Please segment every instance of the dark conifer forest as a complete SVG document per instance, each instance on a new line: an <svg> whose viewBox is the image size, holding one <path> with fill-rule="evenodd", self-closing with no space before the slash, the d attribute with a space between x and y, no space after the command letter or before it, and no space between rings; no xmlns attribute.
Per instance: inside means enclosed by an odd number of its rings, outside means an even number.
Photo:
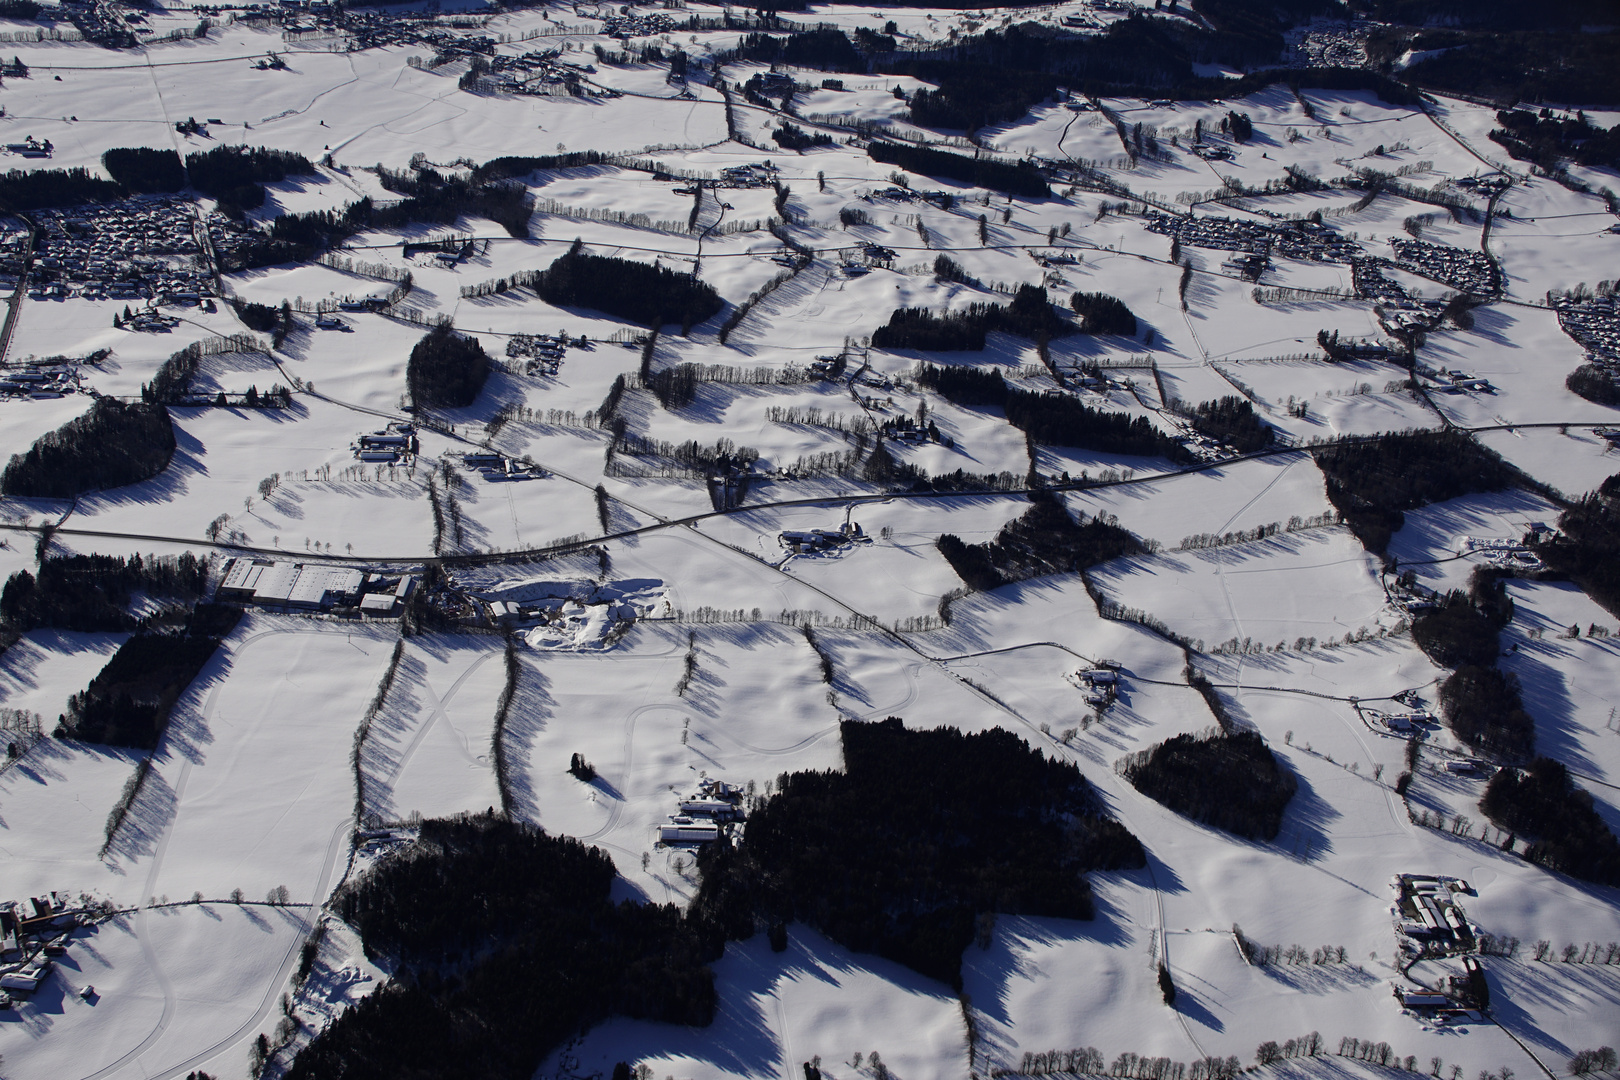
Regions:
<svg viewBox="0 0 1620 1080"><path fill-rule="evenodd" d="M1213 731L1204 735L1181 734L1124 759L1121 773L1137 790L1186 817L1248 838L1270 840L1278 834L1284 812L1298 787L1295 777L1273 754L1257 732L1246 731L1228 735Z"/></svg>
<svg viewBox="0 0 1620 1080"><path fill-rule="evenodd" d="M63 170L11 170L0 176L0 211L11 213L23 212L49 207L69 207L95 202L111 201L125 195L124 189L117 182L100 178L80 166Z"/></svg>
<svg viewBox="0 0 1620 1080"><path fill-rule="evenodd" d="M1045 198L1051 196L1051 191L1039 169L1029 162L1007 163L988 158L976 158L940 150L878 140L873 140L868 147L868 154L873 161L896 165L908 171L932 177L952 180L1006 194L1035 198Z"/></svg>
<svg viewBox="0 0 1620 1080"><path fill-rule="evenodd" d="M1524 708L1517 678L1494 667L1470 665L1456 669L1440 686L1439 701L1443 716L1457 737L1476 749L1513 760L1524 760L1532 754L1535 743L1534 720Z"/></svg>
<svg viewBox="0 0 1620 1080"><path fill-rule="evenodd" d="M586 254L577 240L568 253L558 258L538 278L534 288L544 301L558 306L591 308L643 326L673 323L689 326L698 324L720 311L724 304L712 287L686 273L637 261Z"/></svg>
<svg viewBox="0 0 1620 1080"><path fill-rule="evenodd" d="M1558 520L1563 536L1536 548L1551 571L1569 577L1610 613L1620 614L1620 474L1607 478L1597 491L1574 503Z"/></svg>
<svg viewBox="0 0 1620 1080"><path fill-rule="evenodd" d="M21 631L45 627L84 632L113 632L134 630L139 622L128 610L133 594L138 591L154 598L195 601L207 586L207 565L188 552L177 557L81 555L46 558L35 574L23 569L11 575L0 592L0 618L8 627Z"/></svg>
<svg viewBox="0 0 1620 1080"><path fill-rule="evenodd" d="M171 633L138 633L126 640L84 690L69 698L67 712L60 717L56 737L150 750L157 745L175 703L212 656L224 635L229 633L241 615L240 609L224 605L199 605L185 627Z"/></svg>
<svg viewBox="0 0 1620 1080"><path fill-rule="evenodd" d="M402 965L395 978L336 1019L301 1052L286 1075L295 1080L530 1080L538 1061L569 1038L612 1015L699 1026L709 1024L716 1006L712 975L703 964L719 955L720 942L674 906L611 902L614 865L605 852L492 813L424 823L416 843L343 887L333 901L338 914L359 930L368 955L392 957Z"/></svg>
<svg viewBox="0 0 1620 1080"><path fill-rule="evenodd" d="M407 366L407 383L413 401L417 407L463 408L473 404L481 391L489 375L489 358L477 338L459 336L446 325L430 330L413 348Z"/></svg>
<svg viewBox="0 0 1620 1080"><path fill-rule="evenodd" d="M1489 667L1494 665L1500 652L1499 633L1511 618L1513 609L1500 578L1493 575L1482 576L1476 572L1470 592L1451 591L1440 598L1438 608L1421 614L1413 620L1412 631L1415 643L1439 666L1454 668L1473 665Z"/></svg>
<svg viewBox="0 0 1620 1080"><path fill-rule="evenodd" d="M264 200L263 183L284 181L289 176L314 174L315 168L309 160L299 153L260 147L228 145L186 156L186 168L191 187L219 201L227 211L236 213L261 206Z"/></svg>
<svg viewBox="0 0 1620 1080"><path fill-rule="evenodd" d="M1245 398L1234 395L1199 404L1194 411L1192 422L1194 429L1229 446L1240 453L1252 453L1266 448L1272 441L1273 429L1256 414L1251 403Z"/></svg>
<svg viewBox="0 0 1620 1080"><path fill-rule="evenodd" d="M1071 298L1071 309L1081 317L1080 329L1087 334L1107 334L1134 336L1138 329L1138 319L1123 302L1112 296L1102 293L1076 292Z"/></svg>
<svg viewBox="0 0 1620 1080"><path fill-rule="evenodd" d="M842 721L845 771L791 773L778 779L778 791L752 812L742 845L713 844L699 856L704 879L693 911L732 939L750 938L758 928L799 919L851 949L880 955L959 988L963 949L973 940L980 916L1002 913L1089 920L1094 907L1084 871L1143 866L1146 858L1137 839L1103 812L1094 792L1073 764L1047 758L1005 729L967 735L954 728L909 731L897 717L877 723Z"/></svg>
<svg viewBox="0 0 1620 1080"><path fill-rule="evenodd" d="M1076 524L1057 496L1045 492L1031 495L1032 506L1024 514L1001 529L993 541L969 546L952 534L942 535L936 543L941 553L970 589L988 590L1013 582L1050 574L1076 572L1123 555L1140 553L1143 548L1132 534L1101 516Z"/></svg>
<svg viewBox="0 0 1620 1080"><path fill-rule="evenodd" d="M1393 433L1368 442L1349 443L1316 452L1315 457L1326 478L1327 496L1368 551L1383 554L1393 533L1404 525L1404 511L1465 495L1501 490L1515 482L1515 471L1466 433L1451 431Z"/></svg>
<svg viewBox="0 0 1620 1080"><path fill-rule="evenodd" d="M1538 756L1523 771L1505 767L1490 779L1480 807L1497 826L1510 831L1525 841L1524 858L1581 879L1611 886L1620 886L1620 842L1599 816L1590 793L1574 785L1564 764Z"/></svg>
<svg viewBox="0 0 1620 1080"><path fill-rule="evenodd" d="M942 367L925 364L918 369L918 383L935 390L955 404L970 406L997 405L1004 409L1008 420L1040 444L1073 447L1111 453L1165 457L1176 463L1192 462L1192 454L1173 438L1158 429L1145 417L1092 409L1073 396L1057 393L1038 393L1009 388L998 370L983 371L965 367Z"/></svg>
<svg viewBox="0 0 1620 1080"><path fill-rule="evenodd" d="M112 178L131 194L166 193L177 192L186 185L186 175L178 153L172 149L163 150L144 148L111 148L102 155L102 164Z"/></svg>
<svg viewBox="0 0 1620 1080"><path fill-rule="evenodd" d="M0 477L0 494L31 497L69 498L85 493L128 485L151 479L167 468L176 446L171 419L163 405L142 403L127 404L105 396L96 400L88 412L38 439L27 452L13 456Z"/></svg>

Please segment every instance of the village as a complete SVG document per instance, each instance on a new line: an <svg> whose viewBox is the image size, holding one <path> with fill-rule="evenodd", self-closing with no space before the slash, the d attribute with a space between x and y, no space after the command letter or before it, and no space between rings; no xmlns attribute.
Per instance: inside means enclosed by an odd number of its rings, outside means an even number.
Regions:
<svg viewBox="0 0 1620 1080"><path fill-rule="evenodd" d="M193 200L172 196L145 196L117 202L62 210L41 210L34 215L37 235L32 268L27 272L30 299L64 299L73 295L89 300L148 301L153 305L178 304L196 306L208 302L215 294L209 250L228 253L250 237L241 224L213 210L200 219L198 206ZM0 271L21 274L14 256L0 261Z"/></svg>

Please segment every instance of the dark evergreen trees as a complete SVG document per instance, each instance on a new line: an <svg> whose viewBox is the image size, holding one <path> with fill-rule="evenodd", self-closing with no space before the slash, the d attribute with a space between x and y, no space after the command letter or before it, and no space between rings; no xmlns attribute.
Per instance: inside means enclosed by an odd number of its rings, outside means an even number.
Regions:
<svg viewBox="0 0 1620 1080"><path fill-rule="evenodd" d="M1514 760L1529 758L1535 744L1534 721L1524 708L1517 678L1494 667L1469 665L1459 668L1441 683L1438 696L1442 714L1455 734L1466 743L1479 750Z"/></svg>
<svg viewBox="0 0 1620 1080"><path fill-rule="evenodd" d="M264 203L263 183L283 181L289 176L314 174L316 168L302 155L294 152L257 147L226 145L202 152L187 155L186 166L191 186L200 192L217 200L227 212L258 208Z"/></svg>
<svg viewBox="0 0 1620 1080"><path fill-rule="evenodd" d="M31 497L71 498L80 494L122 486L150 479L165 470L177 445L169 416L164 406L141 403L128 404L103 396L83 415L39 438L27 452L13 456L0 477L0 494Z"/></svg>
<svg viewBox="0 0 1620 1080"><path fill-rule="evenodd" d="M1607 478L1597 491L1571 505L1558 519L1562 536L1536 550L1552 570L1570 577L1599 604L1612 613L1620 614L1620 474Z"/></svg>
<svg viewBox="0 0 1620 1080"><path fill-rule="evenodd" d="M1525 770L1502 769L1489 781L1480 807L1496 825L1528 840L1523 857L1552 869L1603 885L1620 886L1620 842L1597 814L1591 794L1575 785L1563 763L1537 756Z"/></svg>
<svg viewBox="0 0 1620 1080"><path fill-rule="evenodd" d="M202 605L200 615L181 633L136 633L119 648L85 690L70 697L67 712L60 717L56 737L147 749L155 747L165 728L175 702L196 677L240 615L239 609Z"/></svg>
<svg viewBox="0 0 1620 1080"><path fill-rule="evenodd" d="M1052 96L1059 80L1046 72L1009 70L995 65L966 62L922 61L907 65L906 73L936 85L938 89L920 89L911 95L909 103L911 122L923 127L974 130L987 125L1014 121L1024 116L1032 106Z"/></svg>
<svg viewBox="0 0 1620 1080"><path fill-rule="evenodd" d="M1261 450L1271 444L1274 430L1256 414L1250 401L1234 394L1214 401L1200 403L1195 409L1192 419L1194 429L1229 446L1240 453L1251 453Z"/></svg>
<svg viewBox="0 0 1620 1080"><path fill-rule="evenodd" d="M1566 388L1585 399L1601 405L1620 406L1620 380L1605 367L1594 363L1588 363L1575 368L1566 378Z"/></svg>
<svg viewBox="0 0 1620 1080"><path fill-rule="evenodd" d="M1177 441L1157 428L1144 416L1092 409L1073 397L1062 394L1040 394L1023 391L1010 391L1004 406L1009 422L1027 432L1036 442L1047 445L1073 447L1121 455L1161 456L1177 463L1190 463L1191 453Z"/></svg>
<svg viewBox="0 0 1620 1080"><path fill-rule="evenodd" d="M784 122L782 126L772 132L772 139L785 149L800 151L821 146L829 146L834 144L832 137L822 132L808 132L792 123Z"/></svg>
<svg viewBox="0 0 1620 1080"><path fill-rule="evenodd" d="M1021 285L1010 304L1004 306L976 303L960 310L936 315L928 309L904 308L893 311L888 323L873 333L872 344L878 348L928 351L979 351L984 349L987 331L999 331L1036 341L1050 340L1073 332L1073 325L1060 317L1049 301L1044 286ZM941 255L935 262L936 273L948 280L970 281L953 260Z"/></svg>
<svg viewBox="0 0 1620 1080"><path fill-rule="evenodd" d="M1413 621L1412 630L1415 643L1439 666L1454 668L1469 666L1493 667L1500 652L1499 632L1510 621L1513 608L1500 578L1494 575L1482 575L1476 570L1469 595L1454 590L1439 599L1439 608L1422 613Z"/></svg>
<svg viewBox="0 0 1620 1080"><path fill-rule="evenodd" d="M703 882L692 912L734 939L750 938L758 928L798 918L854 951L877 953L959 988L962 955L980 916L996 912L1085 919L1094 913L1086 870L1142 866L1146 859L1137 839L1103 812L1093 791L1073 764L1046 758L1004 729L967 735L952 727L916 732L893 716L880 723L842 722L845 772L799 772L779 778L778 792L753 811L742 845L713 844L700 855Z"/></svg>
<svg viewBox="0 0 1620 1080"><path fill-rule="evenodd" d="M76 167L64 170L11 170L0 176L0 211L14 213L50 207L68 207L94 202L112 201L123 196L124 192L118 183L95 176L84 168Z"/></svg>
<svg viewBox="0 0 1620 1080"><path fill-rule="evenodd" d="M1203 735L1181 734L1123 760L1121 773L1139 791L1186 817L1246 837L1269 840L1277 836L1284 812L1298 786L1295 777L1277 760L1258 733L1251 731L1224 734L1213 732Z"/></svg>
<svg viewBox="0 0 1620 1080"><path fill-rule="evenodd" d="M982 351L985 345L991 305L974 304L963 310L938 314L924 308L901 308L893 311L888 322L873 333L872 344L876 348L924 351Z"/></svg>
<svg viewBox="0 0 1620 1080"><path fill-rule="evenodd" d="M999 405L1004 409L1009 422L1027 432L1036 442L1048 445L1074 447L1108 453L1166 457L1176 463L1189 463L1193 456L1178 441L1156 428L1146 417L1093 409L1068 394L1027 392L1008 387L999 372L962 367L941 367L925 364L919 368L918 383L935 390L958 405Z"/></svg>
<svg viewBox="0 0 1620 1080"><path fill-rule="evenodd" d="M557 306L590 308L643 326L672 323L688 326L702 322L720 311L723 302L713 288L689 274L636 261L587 254L579 240L540 275L534 287L542 299Z"/></svg>
<svg viewBox="0 0 1620 1080"><path fill-rule="evenodd" d="M21 632L45 626L79 632L135 630L138 620L127 610L136 591L157 599L196 600L207 585L207 566L188 552L177 557L82 555L46 558L35 574L23 569L11 575L0 592L0 621Z"/></svg>
<svg viewBox="0 0 1620 1080"><path fill-rule="evenodd" d="M447 326L439 326L428 332L413 348L407 366L407 385L413 401L417 407L463 408L471 405L483 388L489 373L489 358L477 338L460 336Z"/></svg>
<svg viewBox="0 0 1620 1080"><path fill-rule="evenodd" d="M712 975L702 964L718 953L718 942L672 905L612 903L613 863L601 850L492 813L424 822L410 851L379 864L340 890L333 903L339 915L358 929L368 954L387 956L401 964L393 980L330 1023L298 1056L287 1073L289 1080L527 1080L546 1054L610 1014L691 1025L707 1025L716 1009Z"/></svg>
<svg viewBox="0 0 1620 1080"><path fill-rule="evenodd" d="M952 534L942 535L936 543L941 553L968 586L977 590L989 590L1011 582L1052 574L1076 572L1123 555L1140 553L1143 548L1132 534L1101 516L1076 524L1055 494L1040 492L1030 495L1031 508L999 531L993 542L969 546Z"/></svg>
<svg viewBox="0 0 1620 1080"><path fill-rule="evenodd" d="M1344 444L1316 452L1315 459L1325 476L1327 496L1368 551L1381 554L1386 550L1392 534L1404 525L1404 511L1464 495L1501 490L1513 484L1517 474L1497 456L1466 433L1455 431L1425 431L1384 435L1376 440Z"/></svg>
<svg viewBox="0 0 1620 1080"><path fill-rule="evenodd" d="M838 72L866 72L865 61L845 34L836 28L823 27L780 37L757 33L746 34L740 39L734 54L735 59Z"/></svg>
<svg viewBox="0 0 1620 1080"><path fill-rule="evenodd" d="M1071 307L1081 318L1081 331L1090 334L1109 334L1134 336L1138 328L1138 320L1126 305L1115 297L1101 293L1076 292L1071 299Z"/></svg>
<svg viewBox="0 0 1620 1080"><path fill-rule="evenodd" d="M1039 169L1029 162L1007 163L987 158L981 159L930 148L873 140L866 148L871 159L923 175L956 180L963 183L1007 194L1035 198L1049 198L1051 191Z"/></svg>
<svg viewBox="0 0 1620 1080"><path fill-rule="evenodd" d="M178 153L171 149L163 150L144 148L111 148L102 154L102 164L112 178L131 194L164 193L179 191L186 185L186 176Z"/></svg>

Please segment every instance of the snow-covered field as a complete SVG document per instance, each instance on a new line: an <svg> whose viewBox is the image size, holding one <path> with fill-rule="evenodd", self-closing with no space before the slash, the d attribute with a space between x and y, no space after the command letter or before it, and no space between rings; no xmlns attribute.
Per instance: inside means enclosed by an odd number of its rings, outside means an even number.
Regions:
<svg viewBox="0 0 1620 1080"><path fill-rule="evenodd" d="M1273 86L1224 103L1102 98L1106 113L1052 99L973 134L984 149L1047 163L1052 196L1016 198L873 161L859 139L878 131L972 152L963 134L915 126L906 98L937 86L913 77L775 66L802 84L789 116L739 94L770 63L723 60L745 31L719 23L621 41L600 33L608 7L489 9L469 0L442 33L492 35L497 58L556 50L579 94L494 90L424 40L346 50L341 35L243 20L129 51L58 41L5 43L32 74L5 78L0 169L83 168L100 177L107 149L260 146L305 154L317 172L272 183L247 223L401 199L387 172L426 166L458 179L491 159L593 150L613 158L512 177L536 203L523 231L471 213L349 235L338 265L287 262L218 274L218 304L158 305L178 322L151 334L120 325L126 300L17 296L0 356L9 373L46 359L75 368L76 392L0 395L0 447L8 460L106 397L137 401L176 351L251 332L197 365L196 394L292 388L290 408L174 406L175 456L152 480L68 499L0 497L0 574L38 573L42 555L200 555L216 586L230 557L337 562L465 600L457 627L251 610L180 697L121 824L107 822L147 752L51 737L59 718L130 634L30 628L0 653L0 708L36 715L45 738L17 735L0 770L0 900L88 895L104 914L76 932L41 989L0 1011L0 1058L16 1080L244 1077L256 1036L276 1036L283 993L312 1031L387 977L323 904L394 841L374 831L503 805L499 745L515 816L611 854L618 899L686 904L699 889L691 851L658 842L658 827L705 778L763 792L783 773L841 768L838 722L901 716L910 727L1004 728L1078 767L1149 854L1145 870L1091 874L1098 916L1088 923L1001 914L954 989L794 923L781 953L756 934L714 964L720 1010L702 1030L613 1018L537 1065L536 1077L601 1077L623 1060L672 1080L794 1079L811 1060L832 1080L986 1077L1052 1049L1252 1062L1257 1043L1309 1035L1383 1041L1424 1068L1561 1077L1573 1052L1620 1041L1620 966L1533 961L1530 947L1620 940L1620 892L1541 869L1475 832L1423 827L1407 810L1478 820L1482 783L1436 764L1465 748L1437 727L1405 799L1395 789L1407 746L1368 718L1407 690L1432 705L1445 672L1415 646L1385 563L1336 519L1312 445L1412 429L1466 428L1529 483L1409 510L1385 557L1434 590L1464 588L1483 559L1465 539L1516 540L1620 472L1619 412L1565 388L1586 350L1562 330L1547 295L1616 278L1606 203L1505 160L1492 108L1442 98L1420 111L1361 92ZM1568 581L1516 579L1500 666L1521 682L1540 753L1561 760L1620 832L1620 620ZM1459 368L1491 389L1448 393L1414 375L1347 262L1272 256L1256 283L1221 249L1155 232L1144 202L1246 226L1312 218L1381 260L1412 236L1492 258L1502 290L1465 319L1430 327L1411 358L1419 374ZM1206 676L1235 727L1258 732L1299 784L1275 841L1248 840L1186 819L1137 792L1116 770L1122 758L1217 722L1191 672ZM960 404L918 382L918 362L997 371L1015 390L1062 394L1181 436L1200 402L1243 400L1278 436L1268 451L1200 461L1036 443L995 404ZM1488 958L1492 1014L1443 1024L1400 1009L1389 986L1405 979L1387 884L1399 872L1465 876L1471 921L1524 944L1514 958ZM1128 529L1145 548L1094 567L969 593L937 545L942 534L983 545L1031 508L1026 483L1065 479L1063 507ZM577 240L586 250L696 275L725 301L720 313L641 346L648 327L509 284L550 266ZM1009 301L1021 285L1041 285L1062 312L1078 292L1116 296L1137 318L1137 332L1030 340L993 330L983 351L884 350L870 341L898 307L961 313ZM827 3L778 16L932 49L1022 21L1103 27L1125 6L1069 1L1037 9L866 8ZM494 369L470 406L414 411L408 374L412 350L436 321L478 340ZM1269 944L1343 947L1342 963L1249 966L1232 936ZM395 464L359 457L359 437L414 419L419 452ZM665 405L642 375L701 365L690 403ZM527 372L520 334L570 339L556 372ZM284 337L247 329L230 299L292 311ZM1488 231L1483 196L1455 182L1492 170L1514 166ZM1267 1067L1287 1076L1378 1072L1332 1055ZM1369 197L1339 181L1358 168L1396 174L1412 189ZM522 479L479 473L461 455L484 449L536 467ZM1090 701L1080 673L1105 658L1120 666L1115 700ZM1430 301L1455 291L1437 278L1385 264L1386 277ZM798 153L770 139L785 120L835 140ZM293 986L301 943L324 917L315 977ZM859 540L812 551L793 536L849 524ZM1329 362L1319 334L1394 352ZM150 11L157 33L196 26L190 6ZM770 161L772 184L732 185L725 170ZM1237 196L1289 178L1288 165L1327 187ZM1220 132L1229 112L1248 113L1256 136L1241 145ZM688 53L686 84L640 48ZM411 288L393 309L354 310L389 295L408 271ZM1195 131L1232 154L1216 163L1193 153ZM711 449L756 463L740 485ZM17 153L26 136L53 143L48 162ZM1180 990L1174 1009L1160 1000L1161 961ZM1127 156L1136 123L1159 150ZM1109 193L1071 171L1076 162L1108 177ZM907 479L873 466L879 441ZM342 330L316 320L342 300ZM1594 190L1620 177L1583 167ZM922 479L967 474L953 491Z"/></svg>

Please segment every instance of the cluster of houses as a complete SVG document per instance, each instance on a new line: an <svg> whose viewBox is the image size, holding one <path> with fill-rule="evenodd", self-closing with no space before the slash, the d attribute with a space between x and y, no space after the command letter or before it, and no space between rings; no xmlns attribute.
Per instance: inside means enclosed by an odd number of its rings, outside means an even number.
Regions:
<svg viewBox="0 0 1620 1080"><path fill-rule="evenodd" d="M607 36L625 39L669 33L675 30L676 23L673 17L662 12L648 12L627 11L609 16L603 21L602 33Z"/></svg>
<svg viewBox="0 0 1620 1080"><path fill-rule="evenodd" d="M1518 539L1464 536L1458 538L1457 551L1459 555L1480 554L1493 565L1507 569L1534 573L1544 568L1543 562L1533 549L1533 545L1553 535L1553 531L1541 523L1535 523L1524 537Z"/></svg>
<svg viewBox="0 0 1620 1080"><path fill-rule="evenodd" d="M1176 215L1150 210L1144 216L1144 226L1148 231L1174 238L1183 245L1266 257L1273 254L1301 260L1331 263L1347 263L1360 257L1361 249L1355 242L1320 222L1305 220L1271 223L1215 217ZM1224 148L1218 146L1200 156L1218 157L1217 151Z"/></svg>
<svg viewBox="0 0 1620 1080"><path fill-rule="evenodd" d="M201 305L214 295L207 253L198 236L199 221L189 200L165 196L149 196L105 204L58 210L40 210L36 215L36 254L29 274L30 296L35 299L65 298L73 294L91 300L148 300L158 304ZM211 220L208 232L219 235L215 246L229 247L245 236L240 226L228 219ZM22 267L15 257L0 256L0 274L19 275Z"/></svg>
<svg viewBox="0 0 1620 1080"><path fill-rule="evenodd" d="M1391 242L1396 258L1404 268L1440 282L1461 292L1476 296L1487 296L1499 291L1497 270L1484 253L1415 239L1393 238Z"/></svg>
<svg viewBox="0 0 1620 1080"><path fill-rule="evenodd" d="M365 616L393 617L415 589L415 576L364 571L356 568L258 558L240 557L230 560L215 597L220 601L256 606L285 612L323 612L350 608Z"/></svg>
<svg viewBox="0 0 1620 1080"><path fill-rule="evenodd" d="M810 554L848 546L858 543L870 543L870 539L857 522L847 521L839 529L783 530L778 536L779 546L793 554Z"/></svg>
<svg viewBox="0 0 1620 1080"><path fill-rule="evenodd" d="M478 80L476 89L482 92L538 94L548 96L579 96L581 78L596 71L591 64L566 62L557 50L527 52L519 56L496 55L490 58L490 72Z"/></svg>
<svg viewBox="0 0 1620 1080"><path fill-rule="evenodd" d="M1620 302L1612 295L1580 299L1549 293L1548 299L1557 314L1561 329L1587 351L1587 361L1601 365L1612 374L1620 374Z"/></svg>
<svg viewBox="0 0 1620 1080"><path fill-rule="evenodd" d="M508 341L505 355L512 360L525 360L525 373L529 375L541 375L554 376L558 374L567 349L573 342L563 332L556 335L545 335L514 334ZM577 340L583 348L586 344L584 338Z"/></svg>
<svg viewBox="0 0 1620 1080"><path fill-rule="evenodd" d="M53 895L29 898L26 907L10 900L0 903L0 1010L14 1007L14 997L33 994L49 976L53 968L53 958L65 956L73 931L84 922L83 912L73 907L65 897ZM86 987L79 992L86 997L94 996L93 987Z"/></svg>
<svg viewBox="0 0 1620 1080"><path fill-rule="evenodd" d="M737 787L715 779L705 779L700 782L696 795L679 800L676 813L659 826L659 843L666 845L693 845L717 841L744 819L744 792Z"/></svg>
<svg viewBox="0 0 1620 1080"><path fill-rule="evenodd" d="M1256 222L1223 218L1168 214L1150 210L1145 216L1144 225L1147 231L1171 237L1184 246L1262 254L1268 251L1271 237L1266 225Z"/></svg>
<svg viewBox="0 0 1620 1080"><path fill-rule="evenodd" d="M718 186L736 188L759 188L772 186L777 179L778 170L770 161L725 167L721 171Z"/></svg>
<svg viewBox="0 0 1620 1080"><path fill-rule="evenodd" d="M1314 26L1292 45L1291 54L1295 65L1302 68L1337 67L1354 68L1366 67L1368 58L1365 42L1373 25L1363 19L1347 24Z"/></svg>
<svg viewBox="0 0 1620 1080"><path fill-rule="evenodd" d="M420 443L413 424L395 421L388 424L384 429L361 434L350 447L357 461L382 464L399 464L413 459L420 452Z"/></svg>
<svg viewBox="0 0 1620 1080"><path fill-rule="evenodd" d="M1452 181L1457 186L1488 197L1506 189L1511 183L1510 178L1500 172L1481 176L1463 177Z"/></svg>
<svg viewBox="0 0 1620 1080"><path fill-rule="evenodd" d="M75 365L46 363L31 361L20 367L0 370L0 397L18 399L49 399L58 398L81 391L80 373Z"/></svg>
<svg viewBox="0 0 1620 1080"><path fill-rule="evenodd" d="M494 451L478 451L462 454L462 465L471 470L476 470L485 481L508 482L545 478L547 474L542 467L513 459Z"/></svg>

